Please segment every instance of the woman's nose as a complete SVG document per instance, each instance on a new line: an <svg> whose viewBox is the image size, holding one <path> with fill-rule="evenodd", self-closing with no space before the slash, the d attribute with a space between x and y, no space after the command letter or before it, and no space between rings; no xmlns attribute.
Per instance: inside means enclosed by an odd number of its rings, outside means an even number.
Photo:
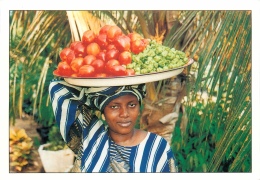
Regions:
<svg viewBox="0 0 260 180"><path fill-rule="evenodd" d="M129 115L129 111L127 107L121 107L120 112L120 116L123 117L128 117Z"/></svg>

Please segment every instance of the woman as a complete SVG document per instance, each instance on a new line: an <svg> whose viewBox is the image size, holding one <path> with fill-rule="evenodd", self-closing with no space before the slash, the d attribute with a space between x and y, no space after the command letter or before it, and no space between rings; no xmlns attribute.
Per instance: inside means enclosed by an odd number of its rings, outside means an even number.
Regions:
<svg viewBox="0 0 260 180"><path fill-rule="evenodd" d="M60 129L61 134L67 144L76 153L76 158L72 172L177 172L174 155L170 147L165 139L158 135L135 128L135 124L140 114L140 104L145 95L145 84L126 86L105 87L95 88L73 86L62 80L53 80L50 84L49 89L52 105L56 121ZM103 118L97 115L97 109L101 112Z"/></svg>

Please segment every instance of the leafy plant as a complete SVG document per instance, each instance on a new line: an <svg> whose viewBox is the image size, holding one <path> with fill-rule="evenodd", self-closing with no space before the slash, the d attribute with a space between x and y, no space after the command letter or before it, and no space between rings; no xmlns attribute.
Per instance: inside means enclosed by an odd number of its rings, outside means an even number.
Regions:
<svg viewBox="0 0 260 180"><path fill-rule="evenodd" d="M60 48L66 46L70 39L69 29L67 19L62 17L66 17L65 11L10 11L10 72L9 76L10 80L9 82L10 92L10 122L14 124L17 117L22 115L22 112L25 111L29 114L33 115L40 124L47 127L53 124L54 118L48 95L48 83L53 77L52 73L55 68Z"/></svg>
<svg viewBox="0 0 260 180"><path fill-rule="evenodd" d="M25 166L32 165L33 144L33 140L27 135L24 129L15 128L11 128L10 130L9 143L10 153L9 151L10 159L10 166L16 171L17 171L21 172Z"/></svg>
<svg viewBox="0 0 260 180"><path fill-rule="evenodd" d="M67 149L68 147L64 141L61 135L58 127L56 126L58 125L53 125L50 129L50 130L48 134L48 140L47 142L49 143L48 146L46 146L45 145L44 150L59 151L57 150Z"/></svg>
<svg viewBox="0 0 260 180"><path fill-rule="evenodd" d="M251 138L250 140L251 133L246 131L250 131L250 125L251 117L249 116L243 120L242 117L238 117L235 122L231 123L227 121L229 114L228 110L223 105L226 103L223 96L222 101L222 105L217 105L216 101L216 97L209 98L207 93L203 92L204 93L197 93L197 97L192 106L187 108L193 115L192 119L193 123L189 123L187 126L188 131L184 135L181 126L181 115L177 125L173 134L172 142L171 146L176 154L176 159L178 159L179 170L182 172L209 172L209 168L213 160L220 149L225 149L220 154L224 157L219 160L219 164L216 170L219 172L229 172L233 171L240 172L249 172L251 169L251 154L250 150ZM219 145L225 141L226 139L229 143L223 147ZM246 121L242 127L238 125L241 120ZM239 166L237 164L238 160L244 165ZM216 106L216 112L212 111ZM215 112L217 116L212 116ZM221 116L221 120L216 117ZM232 139L237 139L237 141L232 141ZM230 101L229 97L226 101ZM230 137L226 137L228 133ZM240 156L242 152L243 156Z"/></svg>

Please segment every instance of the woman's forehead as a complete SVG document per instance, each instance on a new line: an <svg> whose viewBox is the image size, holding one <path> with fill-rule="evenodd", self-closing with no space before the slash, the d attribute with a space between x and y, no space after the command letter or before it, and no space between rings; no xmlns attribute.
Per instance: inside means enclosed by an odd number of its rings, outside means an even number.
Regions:
<svg viewBox="0 0 260 180"><path fill-rule="evenodd" d="M137 97L135 95L131 94L125 94L127 95L123 95L116 98L110 101L109 103L126 102L134 101L138 101Z"/></svg>

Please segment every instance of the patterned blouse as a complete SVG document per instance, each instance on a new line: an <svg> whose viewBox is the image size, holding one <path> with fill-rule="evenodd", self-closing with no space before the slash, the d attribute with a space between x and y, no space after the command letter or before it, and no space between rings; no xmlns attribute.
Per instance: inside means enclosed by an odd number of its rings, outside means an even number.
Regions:
<svg viewBox="0 0 260 180"><path fill-rule="evenodd" d="M108 126L93 113L81 100L79 94L79 87L68 86L60 81L52 81L50 84L49 89L54 115L62 136L64 140L76 155L76 158L72 172L178 172L174 155L169 145L165 139L158 135L150 132L148 132L144 140L136 146L128 147L115 144L108 134Z"/></svg>

